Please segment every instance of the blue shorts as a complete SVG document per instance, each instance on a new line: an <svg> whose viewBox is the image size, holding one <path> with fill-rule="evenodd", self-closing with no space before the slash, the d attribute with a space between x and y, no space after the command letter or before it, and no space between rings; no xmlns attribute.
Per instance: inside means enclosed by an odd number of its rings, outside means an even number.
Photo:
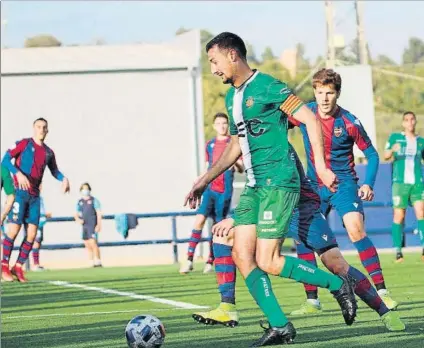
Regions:
<svg viewBox="0 0 424 348"><path fill-rule="evenodd" d="M215 192L208 188L203 194L201 204L197 211L197 213L214 219L215 222L219 222L226 218L230 209L231 203L232 192L226 193L227 192L221 193Z"/></svg>
<svg viewBox="0 0 424 348"><path fill-rule="evenodd" d="M12 223L20 225L25 224L32 224L38 226L40 218L40 197L36 196L30 195L28 191L20 190L16 190L15 201L13 207L8 216L8 223Z"/></svg>
<svg viewBox="0 0 424 348"><path fill-rule="evenodd" d="M358 197L358 192L359 186L355 181L351 180L349 181L344 181L339 184L338 189L335 193L330 192L327 187L321 187L319 191L321 202L321 210L325 216L329 216L328 215L333 207L342 219L345 214L352 212L358 212L364 215L363 203L360 197Z"/></svg>
<svg viewBox="0 0 424 348"><path fill-rule="evenodd" d="M294 239L298 244L302 244L316 252L320 255L326 251L338 246L336 239L324 215L321 213L319 200L311 198L301 194L298 206L294 211L290 222L288 236Z"/></svg>
<svg viewBox="0 0 424 348"><path fill-rule="evenodd" d="M95 226L93 225L83 225L82 230L82 239L84 240L95 239L97 242L97 234L95 231Z"/></svg>

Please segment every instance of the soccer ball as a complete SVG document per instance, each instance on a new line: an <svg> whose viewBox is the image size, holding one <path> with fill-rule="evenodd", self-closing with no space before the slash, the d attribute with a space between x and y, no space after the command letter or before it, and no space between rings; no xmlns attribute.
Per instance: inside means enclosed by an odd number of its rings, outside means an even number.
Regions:
<svg viewBox="0 0 424 348"><path fill-rule="evenodd" d="M150 315L140 315L133 318L126 326L125 333L128 345L131 348L157 348L161 347L164 341L165 337L165 330L163 325L159 319L154 316Z"/></svg>

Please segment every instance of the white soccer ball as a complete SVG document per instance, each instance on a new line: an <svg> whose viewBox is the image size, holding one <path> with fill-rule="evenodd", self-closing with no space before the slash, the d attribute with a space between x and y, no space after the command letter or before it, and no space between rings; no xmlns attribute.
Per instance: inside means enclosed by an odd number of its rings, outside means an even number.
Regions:
<svg viewBox="0 0 424 348"><path fill-rule="evenodd" d="M163 325L160 320L156 317L151 315L140 315L133 318L126 326L125 333L128 345L131 348L157 348L161 347L164 341L165 337L165 330Z"/></svg>

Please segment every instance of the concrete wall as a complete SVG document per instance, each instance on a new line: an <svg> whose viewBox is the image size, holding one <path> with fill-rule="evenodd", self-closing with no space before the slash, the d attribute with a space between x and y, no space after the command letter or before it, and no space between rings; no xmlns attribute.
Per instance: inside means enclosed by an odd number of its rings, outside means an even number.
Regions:
<svg viewBox="0 0 424 348"><path fill-rule="evenodd" d="M46 143L55 151L59 167L71 181L72 191L70 195L61 195L59 183L46 170L43 191L47 210L58 216L73 215L79 195L79 185L86 180L93 186L93 193L101 202L104 213L109 214L124 212L160 212L181 210L184 197L198 173L199 163L204 163L204 146L201 83L198 66L200 51L196 56L193 47L197 47L198 33L189 33L168 45L151 45L22 49L2 49L1 112L1 154L18 139L32 136L32 121L40 116L48 119L50 131ZM125 264L168 262L172 261L171 246L144 246L104 250L104 263L112 265L125 260ZM140 220L140 226L129 238L134 240L170 238L170 219ZM46 226L45 243L80 242L80 228L74 223L51 223ZM43 257L45 265L78 266L87 263L83 250L69 251L45 251ZM115 231L113 222L105 222L100 241L122 240ZM182 237L188 236L193 218L180 218L178 224Z"/></svg>

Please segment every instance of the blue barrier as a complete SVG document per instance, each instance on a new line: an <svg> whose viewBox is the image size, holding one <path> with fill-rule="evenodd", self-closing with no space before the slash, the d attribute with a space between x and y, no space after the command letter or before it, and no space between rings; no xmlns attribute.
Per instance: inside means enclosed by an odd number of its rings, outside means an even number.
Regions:
<svg viewBox="0 0 424 348"><path fill-rule="evenodd" d="M171 212L155 213L133 214L138 218L158 218L171 217L171 225L172 239L152 240L125 241L115 242L98 242L99 247L125 246L146 245L169 244L173 245L173 253L174 263L178 263L178 244L184 243L188 243L190 239L188 238L182 239L178 239L177 234L177 217L184 217L197 215L195 211L190 212ZM82 243L70 243L66 244L42 244L42 250L61 250L83 248L86 246ZM71 222L75 221L74 217L54 217L46 219L46 223L57 222ZM102 220L115 220L115 215L104 215ZM200 239L201 242L210 241L210 237ZM15 246L12 250L19 250L19 246Z"/></svg>
<svg viewBox="0 0 424 348"><path fill-rule="evenodd" d="M174 263L178 263L178 244L184 243L188 243L190 239L186 238L180 240L177 235L177 217L184 217L197 215L193 210L192 212L172 212L154 213L134 214L138 218L171 218L171 239L153 240L124 241L114 242L99 242L99 247L125 246L146 245L171 244L173 248L173 255ZM42 244L42 250L62 250L78 248L85 248L84 244L80 243L76 243L72 244ZM392 206L392 202L364 202L364 208L388 208ZM70 222L75 221L73 217L53 217L47 219L47 223L58 222ZM368 230L368 234L388 234L388 228L374 228ZM343 228L333 228L334 234L347 237L346 232ZM104 215L103 220L114 220L115 215ZM405 233L411 233L414 229L410 227L405 227ZM202 242L210 241L211 237L207 237L200 240ZM12 249L15 250L20 250L17 246Z"/></svg>

